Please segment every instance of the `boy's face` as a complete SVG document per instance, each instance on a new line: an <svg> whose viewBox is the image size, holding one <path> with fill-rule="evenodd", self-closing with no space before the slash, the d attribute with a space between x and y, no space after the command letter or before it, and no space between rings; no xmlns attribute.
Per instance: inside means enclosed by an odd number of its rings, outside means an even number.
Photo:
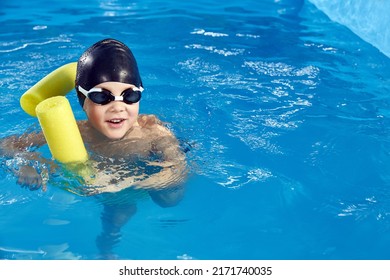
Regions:
<svg viewBox="0 0 390 280"><path fill-rule="evenodd" d="M86 98L83 108L87 115L90 124L97 130L111 140L123 138L126 133L137 121L139 110L139 102L131 104L127 104L121 101L113 101L105 105L96 104L88 98ZM95 86L97 88L103 88L109 91L116 96L120 96L123 91L130 88L136 87L133 85L117 82L105 82Z"/></svg>

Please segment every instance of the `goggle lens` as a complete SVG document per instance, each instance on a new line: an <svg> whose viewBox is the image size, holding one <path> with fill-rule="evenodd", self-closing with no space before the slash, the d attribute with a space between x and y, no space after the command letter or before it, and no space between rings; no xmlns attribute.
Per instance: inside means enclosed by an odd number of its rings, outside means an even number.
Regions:
<svg viewBox="0 0 390 280"><path fill-rule="evenodd" d="M106 90L103 90L99 92L97 91L89 92L88 94L88 98L92 101L97 104L104 105L108 104L109 102L113 101L113 98L112 93Z"/></svg>
<svg viewBox="0 0 390 280"><path fill-rule="evenodd" d="M123 100L125 103L130 104L137 103L141 98L141 91L138 90L134 90L130 88L122 92Z"/></svg>

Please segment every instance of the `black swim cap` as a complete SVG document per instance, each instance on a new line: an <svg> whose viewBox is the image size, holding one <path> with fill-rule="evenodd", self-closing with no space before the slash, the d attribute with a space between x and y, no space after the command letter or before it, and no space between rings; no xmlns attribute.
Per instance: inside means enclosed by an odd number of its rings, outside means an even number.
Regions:
<svg viewBox="0 0 390 280"><path fill-rule="evenodd" d="M82 107L84 105L85 97L82 93L78 91L78 86L80 86L86 90L89 90L100 83L107 82L118 82L132 84L138 87L142 87L142 82L139 73L136 61L130 49L124 44L114 39L104 39L94 44L83 53L78 62L75 85L80 104Z"/></svg>

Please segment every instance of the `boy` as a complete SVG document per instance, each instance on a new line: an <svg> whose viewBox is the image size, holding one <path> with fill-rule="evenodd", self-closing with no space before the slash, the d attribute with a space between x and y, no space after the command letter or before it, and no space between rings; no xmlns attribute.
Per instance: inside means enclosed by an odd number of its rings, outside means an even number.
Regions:
<svg viewBox="0 0 390 280"><path fill-rule="evenodd" d="M130 49L122 43L113 39L106 39L96 43L85 51L78 61L75 85L79 102L87 116L87 120L78 122L79 129L96 171L93 183L100 187L95 189L95 193L114 193L119 192L129 187L147 189L152 199L162 207L175 206L181 199L184 192L182 185L187 173L185 157L179 146L177 139L154 115L139 115L139 102L142 95L143 87L136 61ZM97 244L104 258L109 258L113 244L118 240L120 229L136 211L134 202L123 203L116 205L104 202L104 211L102 215L103 231L97 240ZM13 157L17 155L27 161L31 159L37 159L36 153L26 152L31 147L46 144L42 133L23 134L21 137L12 136L2 140L0 144L0 150L4 156ZM18 178L18 183L31 189L43 188L45 183L40 173L32 166L28 164L22 164L15 172ZM160 170L152 174L130 175L124 164L131 161L135 162L140 161L148 161L148 165L156 167ZM153 161L151 157L159 159ZM41 158L40 161L48 161Z"/></svg>

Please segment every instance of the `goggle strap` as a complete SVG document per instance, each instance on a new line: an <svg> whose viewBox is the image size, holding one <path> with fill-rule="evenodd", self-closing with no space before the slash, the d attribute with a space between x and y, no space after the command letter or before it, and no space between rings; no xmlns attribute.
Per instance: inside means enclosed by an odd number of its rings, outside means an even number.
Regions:
<svg viewBox="0 0 390 280"><path fill-rule="evenodd" d="M89 94L93 92L101 92L104 90L101 88L93 88L87 91L79 85L78 88L79 91L84 95L89 98ZM124 96L122 95L118 96L114 96L111 92L109 92L109 96L108 98L112 100L110 101L124 101ZM135 90L133 87L132 91L134 92L138 91L140 94L144 90L143 87L139 87L138 89L136 86ZM96 103L101 105L103 105L100 103ZM110 102L109 100L106 104ZM126 102L128 104L132 104L127 102Z"/></svg>

